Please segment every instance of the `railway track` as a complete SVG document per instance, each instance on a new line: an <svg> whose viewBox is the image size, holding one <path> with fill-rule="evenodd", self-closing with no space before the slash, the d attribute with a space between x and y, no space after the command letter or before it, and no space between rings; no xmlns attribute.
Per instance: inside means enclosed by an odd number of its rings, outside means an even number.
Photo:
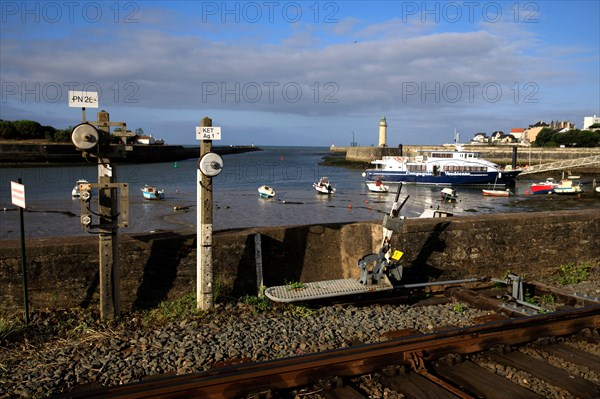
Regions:
<svg viewBox="0 0 600 399"><path fill-rule="evenodd" d="M78 390L62 397L77 398L285 398L471 398L545 398L549 397L600 398L600 339L598 333L600 326L600 303L598 299L572 293L537 282L517 286L526 288L532 298L553 296L555 310L548 313L539 306L506 299L511 295L498 295L498 289L490 287L471 289L460 287L446 288L443 292L446 297L457 299L472 306L492 310L496 313L478 320L480 324L467 327L446 329L425 334L412 330L386 332L387 341L369 344L356 343L348 348L256 363L234 363L200 373L184 375L157 376L142 382L107 388Z"/></svg>

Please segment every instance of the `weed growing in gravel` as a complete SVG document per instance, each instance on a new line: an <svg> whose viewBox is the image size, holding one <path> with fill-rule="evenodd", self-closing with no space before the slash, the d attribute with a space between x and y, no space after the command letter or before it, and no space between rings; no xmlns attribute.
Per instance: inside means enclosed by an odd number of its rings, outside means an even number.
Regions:
<svg viewBox="0 0 600 399"><path fill-rule="evenodd" d="M465 310L464 306L461 304L455 304L453 307L453 311L458 314L463 314Z"/></svg>
<svg viewBox="0 0 600 399"><path fill-rule="evenodd" d="M268 309L269 305L269 300L265 297L253 296L249 295L245 295L241 300L243 304L254 306L254 310L256 313L260 313L264 312Z"/></svg>
<svg viewBox="0 0 600 399"><path fill-rule="evenodd" d="M4 341L9 339L13 336L22 332L26 327L23 321L19 320L8 320L0 317L0 342L4 342Z"/></svg>
<svg viewBox="0 0 600 399"><path fill-rule="evenodd" d="M143 325L161 324L186 320L201 318L206 314L197 308L196 299L195 294L189 294L174 300L166 301L161 302L156 308L150 310L143 315Z"/></svg>
<svg viewBox="0 0 600 399"><path fill-rule="evenodd" d="M557 272L558 276L557 278L559 283L563 285L576 284L583 281L587 280L589 272L593 267L590 263L582 263L578 265L572 262L560 266Z"/></svg>
<svg viewBox="0 0 600 399"><path fill-rule="evenodd" d="M287 309L291 314L304 318L308 317L314 314L314 310L311 309L303 306L295 305L291 304L289 305L288 305Z"/></svg>

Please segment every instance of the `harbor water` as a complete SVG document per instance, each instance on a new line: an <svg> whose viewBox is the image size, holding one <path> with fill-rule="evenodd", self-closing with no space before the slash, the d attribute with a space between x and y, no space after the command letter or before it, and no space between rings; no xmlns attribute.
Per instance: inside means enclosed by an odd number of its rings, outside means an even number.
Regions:
<svg viewBox="0 0 600 399"><path fill-rule="evenodd" d="M224 170L213 180L214 230L221 230L251 227L333 223L360 221L381 221L384 214L388 213L397 187L392 187L388 194L370 193L365 184L361 169L320 165L323 156L328 154L328 148L306 147L267 147L262 151L224 156ZM94 233L94 229L87 231L82 229L79 220L80 200L71 198L71 191L77 179L84 178L91 182L97 182L97 165L81 166L22 168L0 168L0 239L19 239L19 211L11 204L10 182L21 178L25 186L26 208L24 215L26 237L78 236ZM129 183L129 227L119 229L120 233L143 233L163 231L192 231L196 229L197 158L173 163L160 163L117 166L118 182ZM580 196L528 195L528 189L533 180L519 180L510 197L483 197L480 188L457 187L458 201L449 203L442 201L439 187L403 185L400 200L409 197L401 213L407 217L418 217L425 209L434 208L450 212L457 216L510 212L545 211L596 208L600 207L600 196L591 192L591 184L584 185L585 193ZM147 184L165 190L165 199L161 201L144 200L140 189ZM328 176L336 190L334 195L321 195L311 187L322 176ZM268 185L274 188L277 194L275 198L268 199L260 198L257 190L260 185ZM97 192L92 198L92 212L97 210Z"/></svg>

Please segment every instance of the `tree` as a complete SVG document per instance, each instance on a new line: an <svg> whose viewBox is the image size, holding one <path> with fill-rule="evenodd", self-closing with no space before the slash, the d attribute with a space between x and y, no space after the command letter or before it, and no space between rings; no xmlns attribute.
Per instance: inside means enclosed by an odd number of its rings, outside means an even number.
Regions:
<svg viewBox="0 0 600 399"><path fill-rule="evenodd" d="M535 141L536 146L542 147L544 146L548 146L549 143L554 142L555 142L554 136L556 133L553 129L547 128L543 128L537 135Z"/></svg>
<svg viewBox="0 0 600 399"><path fill-rule="evenodd" d="M0 121L0 139L14 139L18 138L18 134L17 130L11 121Z"/></svg>
<svg viewBox="0 0 600 399"><path fill-rule="evenodd" d="M13 126L14 125L18 133L18 138L23 140L32 139L40 139L44 138L45 133L43 127L38 122L29 120L18 120L13 122Z"/></svg>

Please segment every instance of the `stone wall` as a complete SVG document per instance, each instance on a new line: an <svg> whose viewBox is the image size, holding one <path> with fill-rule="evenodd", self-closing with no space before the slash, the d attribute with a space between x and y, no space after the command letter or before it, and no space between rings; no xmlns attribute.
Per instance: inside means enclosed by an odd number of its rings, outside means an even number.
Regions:
<svg viewBox="0 0 600 399"><path fill-rule="evenodd" d="M409 219L404 222L402 232L393 236L393 247L404 251L404 282L486 276L502 277L508 270L530 278L552 272L560 265L572 262L600 262L600 210L593 210L490 215L434 219ZM214 274L216 295L235 297L256 293L255 248L255 233L261 233L264 277L264 284L270 286L299 281L303 282L342 278L358 278L359 271L356 265L359 258L376 249L381 239L381 221L376 222L249 229L216 233L214 239ZM188 234L172 233L120 236L119 245L121 256L121 296L123 309L151 307L166 299L170 299L194 292L196 275L196 254L195 231ZM95 237L76 237L72 238L30 239L26 242L30 305L34 308L59 308L79 306L98 306L98 243ZM0 315L7 315L22 311L23 298L19 241L3 239L0 243Z"/></svg>
<svg viewBox="0 0 600 399"><path fill-rule="evenodd" d="M600 155L600 148L533 148L517 146L517 163L519 166L530 165L535 165L571 159ZM331 147L329 152L336 153L346 153L346 160L354 162L370 162L375 159L381 159L381 156L386 155L396 156L401 155L413 157L420 151L449 150L453 150L454 146L433 146L403 145L401 150L397 147L388 147L384 148L376 147ZM480 152L482 157L503 166L512 164L513 146L507 145L464 145L464 150L469 151Z"/></svg>

